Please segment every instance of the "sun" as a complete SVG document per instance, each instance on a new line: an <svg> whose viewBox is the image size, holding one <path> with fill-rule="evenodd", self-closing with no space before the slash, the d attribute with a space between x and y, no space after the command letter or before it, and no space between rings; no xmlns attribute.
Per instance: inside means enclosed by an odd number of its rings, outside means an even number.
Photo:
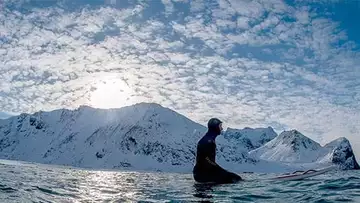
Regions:
<svg viewBox="0 0 360 203"><path fill-rule="evenodd" d="M103 79L95 84L92 88L93 91L91 92L90 101L91 106L95 107L96 108L103 108L107 109L112 108L117 108L122 107L128 105L130 105L132 101L131 98L133 92L132 90L123 80L119 79L109 78L105 78L107 79Z"/></svg>

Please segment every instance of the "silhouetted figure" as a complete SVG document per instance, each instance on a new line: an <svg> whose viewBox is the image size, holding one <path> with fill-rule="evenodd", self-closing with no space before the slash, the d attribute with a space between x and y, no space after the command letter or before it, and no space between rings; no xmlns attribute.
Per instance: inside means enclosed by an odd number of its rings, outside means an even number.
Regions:
<svg viewBox="0 0 360 203"><path fill-rule="evenodd" d="M196 164L193 169L193 174L195 181L202 183L233 183L242 180L240 176L234 173L229 172L218 165L215 160L216 154L216 145L215 140L218 135L220 135L223 129L222 127L222 123L219 119L215 118L211 118L208 122L208 131L198 143L197 148Z"/></svg>

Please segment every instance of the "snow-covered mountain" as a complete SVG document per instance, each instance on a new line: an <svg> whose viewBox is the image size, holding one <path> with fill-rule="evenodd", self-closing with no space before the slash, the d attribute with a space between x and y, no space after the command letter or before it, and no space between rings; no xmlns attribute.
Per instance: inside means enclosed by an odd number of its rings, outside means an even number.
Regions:
<svg viewBox="0 0 360 203"><path fill-rule="evenodd" d="M116 109L97 109L86 106L82 106L74 110L61 109L49 112L38 112L34 114L23 114L0 121L0 158L83 167L112 169L117 168L127 168L133 170L153 170L191 172L194 163L197 143L206 131L206 127L197 123L174 111L156 104L140 103L135 105ZM255 129L247 128L241 130L229 129L221 136L217 137L217 162L224 167L234 171L273 172L277 172L293 170L293 166L285 163L289 161L297 161L296 156L302 156L308 154L310 158L319 149L334 149L332 154L326 154L335 163L345 163L349 166L357 166L350 158L352 153L351 146L339 141L331 143L323 148L319 145L308 140L303 136L300 140L305 140L303 146L299 144L292 146L290 141L286 141L290 148L276 143L282 143L286 140L284 134L277 136L272 127ZM281 158L273 148L277 148L282 146L292 158ZM327 162L324 155L322 160L309 159L305 161L320 161ZM272 151L277 158L270 158ZM305 160L303 157L298 160Z"/></svg>
<svg viewBox="0 0 360 203"><path fill-rule="evenodd" d="M260 159L275 162L289 163L293 165L310 164L308 163L326 164L333 163L339 165L344 169L359 169L359 166L356 160L349 142L346 138L339 138L331 142L323 147L318 143L305 136L296 130L289 131L285 131L266 144L249 152L249 154Z"/></svg>
<svg viewBox="0 0 360 203"><path fill-rule="evenodd" d="M332 163L339 164L342 168L347 169L360 169L360 167L358 163L357 162L350 143L346 138L342 137L339 138L325 145L324 148L327 149L323 151L327 152L327 156L322 156L325 158L329 157L332 162Z"/></svg>
<svg viewBox="0 0 360 203"><path fill-rule="evenodd" d="M320 144L319 144L295 130L291 131L285 131L263 146L250 152L250 154L255 155L261 159L271 161L290 162L295 163L300 162L302 163L307 162L305 163L313 162L317 160L317 158L313 156L321 148Z"/></svg>
<svg viewBox="0 0 360 203"><path fill-rule="evenodd" d="M83 106L73 111L64 109L48 112L39 112L32 115L26 114L0 121L0 158L23 160L44 163L69 165L82 167L103 168L121 168L125 167L142 170L191 171L195 158L196 144L206 131L205 127L169 109L156 104L141 103L136 105L115 109L104 110ZM219 138L218 147L218 161L223 163L242 164L243 168L247 170L246 164L253 168L258 161L248 157L248 153L227 140ZM241 171L241 166L236 168Z"/></svg>
<svg viewBox="0 0 360 203"><path fill-rule="evenodd" d="M273 139L277 136L276 132L270 127L266 128L252 128L246 127L243 129L238 129L228 128L223 134L226 139L230 141L235 142L236 145L241 148L245 148L243 149L248 152L262 146Z"/></svg>
<svg viewBox="0 0 360 203"><path fill-rule="evenodd" d="M103 110L83 106L73 111L64 109L51 112L41 112L31 115L25 114L5 120L0 121L0 158L17 159L44 163L61 164L85 167L100 167L104 168L133 167L141 168L154 166L154 161L158 166L163 164L172 166L181 165L194 159L193 145L206 129L202 126L171 110L164 108L159 105L142 103L137 105L117 109Z"/></svg>

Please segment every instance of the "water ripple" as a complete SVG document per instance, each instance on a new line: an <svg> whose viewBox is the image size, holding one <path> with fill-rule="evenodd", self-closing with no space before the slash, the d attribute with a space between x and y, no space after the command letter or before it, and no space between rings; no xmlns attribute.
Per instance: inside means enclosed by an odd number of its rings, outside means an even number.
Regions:
<svg viewBox="0 0 360 203"><path fill-rule="evenodd" d="M12 193L18 191L14 188L5 186L6 185L1 185L0 183L0 191L3 192L8 193Z"/></svg>

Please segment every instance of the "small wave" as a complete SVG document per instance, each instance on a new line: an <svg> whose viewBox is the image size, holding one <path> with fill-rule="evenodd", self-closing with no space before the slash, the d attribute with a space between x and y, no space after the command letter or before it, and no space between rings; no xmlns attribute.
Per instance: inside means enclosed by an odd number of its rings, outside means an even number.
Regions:
<svg viewBox="0 0 360 203"><path fill-rule="evenodd" d="M40 191L44 193L56 196L65 197L70 198L68 197L75 198L79 198L79 196L75 194L70 193L66 192L68 193L62 193L55 191L51 189L44 188L42 187L37 186L33 187Z"/></svg>
<svg viewBox="0 0 360 203"><path fill-rule="evenodd" d="M360 180L360 178L359 177L351 176L347 178L347 181L354 180Z"/></svg>
<svg viewBox="0 0 360 203"><path fill-rule="evenodd" d="M321 190L336 190L340 191L352 189L356 189L360 188L360 184L356 183L348 183L344 184L338 183L334 183L332 184L328 184L320 185L319 188Z"/></svg>
<svg viewBox="0 0 360 203"><path fill-rule="evenodd" d="M12 174L20 174L20 172L19 171L9 170L8 172Z"/></svg>
<svg viewBox="0 0 360 203"><path fill-rule="evenodd" d="M56 195L63 196L63 194L61 194L53 190L44 188L37 186L34 187L36 188L42 192L53 195Z"/></svg>
<svg viewBox="0 0 360 203"><path fill-rule="evenodd" d="M64 196L66 196L66 194L63 194L50 189L45 188L37 186L35 186L35 188L42 192L53 195Z"/></svg>
<svg viewBox="0 0 360 203"><path fill-rule="evenodd" d="M348 198L339 198L335 199L337 202L353 202L353 200Z"/></svg>
<svg viewBox="0 0 360 203"><path fill-rule="evenodd" d="M17 189L10 187L9 187L5 185L0 184L0 191L7 193L12 193L18 191Z"/></svg>
<svg viewBox="0 0 360 203"><path fill-rule="evenodd" d="M231 197L232 199L246 201L265 200L268 199L272 199L275 197L266 195L251 194L247 194L245 195Z"/></svg>
<svg viewBox="0 0 360 203"><path fill-rule="evenodd" d="M280 192L283 190L279 188L271 188L266 191L271 192Z"/></svg>
<svg viewBox="0 0 360 203"><path fill-rule="evenodd" d="M102 193L107 194L117 194L120 192L112 190L100 189L102 190L98 190Z"/></svg>
<svg viewBox="0 0 360 203"><path fill-rule="evenodd" d="M308 187L316 185L320 184L318 183L320 182L313 181L311 182L305 182L299 186L306 187Z"/></svg>
<svg viewBox="0 0 360 203"><path fill-rule="evenodd" d="M289 193L299 193L299 190L281 190L283 191L279 191L279 193L286 193L284 194Z"/></svg>
<svg viewBox="0 0 360 203"><path fill-rule="evenodd" d="M328 200L324 199L320 199L313 202L316 203L332 203L333 201Z"/></svg>

